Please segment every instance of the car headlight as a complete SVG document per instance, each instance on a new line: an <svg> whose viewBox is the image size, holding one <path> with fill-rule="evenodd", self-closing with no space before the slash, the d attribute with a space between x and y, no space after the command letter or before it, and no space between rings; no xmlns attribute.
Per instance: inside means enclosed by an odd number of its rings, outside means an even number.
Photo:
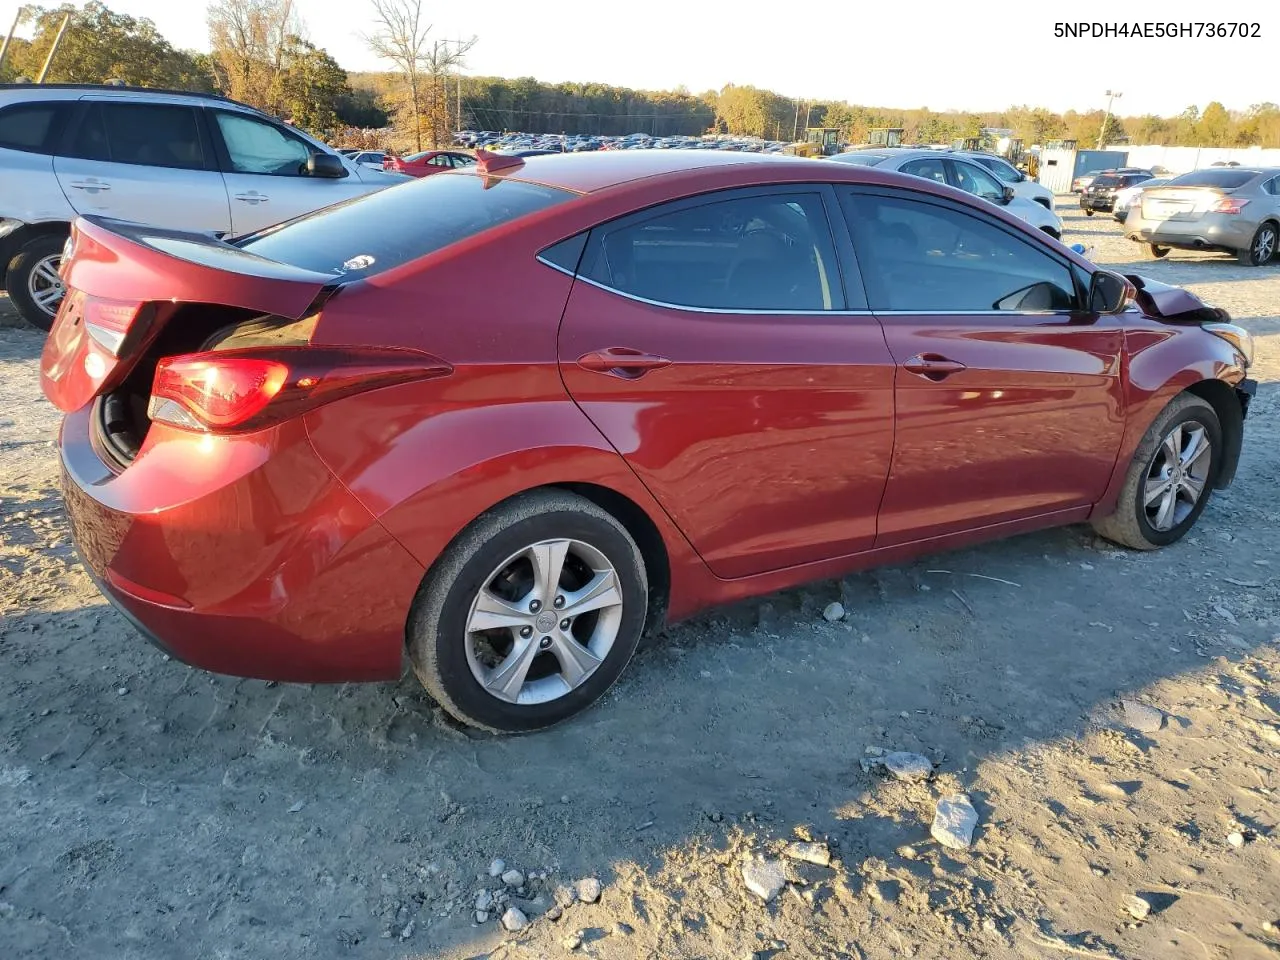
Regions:
<svg viewBox="0 0 1280 960"><path fill-rule="evenodd" d="M1252 336L1246 329L1231 323L1209 323L1203 325L1202 329L1232 344L1241 355L1246 369L1250 367L1254 358L1254 341Z"/></svg>

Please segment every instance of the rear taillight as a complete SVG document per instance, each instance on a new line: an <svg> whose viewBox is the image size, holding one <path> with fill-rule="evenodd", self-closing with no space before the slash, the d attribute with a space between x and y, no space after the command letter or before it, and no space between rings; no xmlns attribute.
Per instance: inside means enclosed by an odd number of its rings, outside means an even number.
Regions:
<svg viewBox="0 0 1280 960"><path fill-rule="evenodd" d="M151 419L190 429L234 428L258 415L283 388L289 375L288 367L277 361L247 357L207 359L195 356L164 359L157 366L148 412Z"/></svg>
<svg viewBox="0 0 1280 960"><path fill-rule="evenodd" d="M86 331L94 342L113 357L119 357L126 338L133 329L143 304L135 301L119 301L86 296L81 307L82 317Z"/></svg>
<svg viewBox="0 0 1280 960"><path fill-rule="evenodd" d="M447 376L453 369L447 362L425 353L408 349L305 347L210 352L165 358L157 364L148 411L150 419L184 429L213 433L252 431L346 396L394 384Z"/></svg>
<svg viewBox="0 0 1280 960"><path fill-rule="evenodd" d="M1230 214L1239 214L1249 202L1247 199L1238 199L1229 197L1225 197L1220 200L1212 207L1210 212Z"/></svg>

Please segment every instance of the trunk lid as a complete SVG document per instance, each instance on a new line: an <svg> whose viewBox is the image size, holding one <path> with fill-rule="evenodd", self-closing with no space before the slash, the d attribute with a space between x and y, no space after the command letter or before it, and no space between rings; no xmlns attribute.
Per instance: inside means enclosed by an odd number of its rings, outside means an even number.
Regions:
<svg viewBox="0 0 1280 960"><path fill-rule="evenodd" d="M44 348L41 365L42 388L47 398L64 412L79 409L122 381L158 334L184 304L204 304L240 308L295 320L310 314L335 287L340 275L319 273L268 260L206 234L161 229L94 218L81 218L74 224L62 270L66 293Z"/></svg>
<svg viewBox="0 0 1280 960"><path fill-rule="evenodd" d="M1141 198L1143 219L1160 221L1194 221L1211 211L1218 202L1232 191L1206 187L1182 187L1166 186L1143 191Z"/></svg>

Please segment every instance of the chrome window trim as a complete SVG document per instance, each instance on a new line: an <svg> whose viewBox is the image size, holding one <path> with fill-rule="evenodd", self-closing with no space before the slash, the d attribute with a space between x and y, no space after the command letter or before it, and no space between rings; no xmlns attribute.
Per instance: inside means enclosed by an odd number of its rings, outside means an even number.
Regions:
<svg viewBox="0 0 1280 960"><path fill-rule="evenodd" d="M1081 311L1004 311L994 310L972 311L884 310L876 311L868 309L843 310L738 309L689 306L654 300L618 290L591 279L580 276L544 259L540 255L535 258L541 263L565 275L604 291L638 303L676 311L723 315L792 316L874 316L962 317L975 316L1008 317L1014 316L1033 317L1075 316Z"/></svg>

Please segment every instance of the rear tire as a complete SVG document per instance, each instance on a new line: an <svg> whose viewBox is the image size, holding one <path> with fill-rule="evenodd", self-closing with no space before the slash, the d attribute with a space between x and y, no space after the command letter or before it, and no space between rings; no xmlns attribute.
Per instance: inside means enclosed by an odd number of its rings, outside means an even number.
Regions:
<svg viewBox="0 0 1280 960"><path fill-rule="evenodd" d="M1239 263L1249 266L1261 266L1271 261L1274 257L1280 244L1280 231L1274 223L1269 221L1261 224L1251 240L1249 248L1238 251L1236 255Z"/></svg>
<svg viewBox="0 0 1280 960"><path fill-rule="evenodd" d="M1152 550L1177 542L1192 528L1208 503L1219 466L1223 445L1221 425L1212 404L1192 394L1184 393L1175 398L1148 429L1133 457L1114 511L1111 515L1091 521L1096 533L1113 542L1138 550ZM1174 493L1168 515L1161 514L1169 489ZM1198 486L1199 492L1193 503L1183 477L1189 486ZM1208 450L1195 456L1197 442L1207 443ZM1177 446L1179 468L1173 469L1172 450Z"/></svg>
<svg viewBox="0 0 1280 960"><path fill-rule="evenodd" d="M1156 260L1163 259L1167 256L1171 248L1152 243L1144 245L1144 252L1148 259Z"/></svg>
<svg viewBox="0 0 1280 960"><path fill-rule="evenodd" d="M9 263L6 276L6 289L10 299L24 320L33 327L47 332L51 329L61 298L61 280L56 277L67 235L55 234L36 237L24 245Z"/></svg>
<svg viewBox="0 0 1280 960"><path fill-rule="evenodd" d="M1084 208L1084 212L1087 217L1093 217L1095 214L1095 210L1088 208Z"/></svg>
<svg viewBox="0 0 1280 960"><path fill-rule="evenodd" d="M585 710L614 684L633 655L643 631L648 607L648 583L641 551L619 520L585 498L560 490L543 490L521 495L483 514L448 547L428 574L414 602L408 625L409 656L418 679L444 710L463 723L497 733L527 732L547 727ZM602 604L577 615L575 595L595 597ZM552 579L540 576L539 570L563 570ZM609 590L590 591L589 584L608 584ZM560 565L550 559L559 544Z"/></svg>

